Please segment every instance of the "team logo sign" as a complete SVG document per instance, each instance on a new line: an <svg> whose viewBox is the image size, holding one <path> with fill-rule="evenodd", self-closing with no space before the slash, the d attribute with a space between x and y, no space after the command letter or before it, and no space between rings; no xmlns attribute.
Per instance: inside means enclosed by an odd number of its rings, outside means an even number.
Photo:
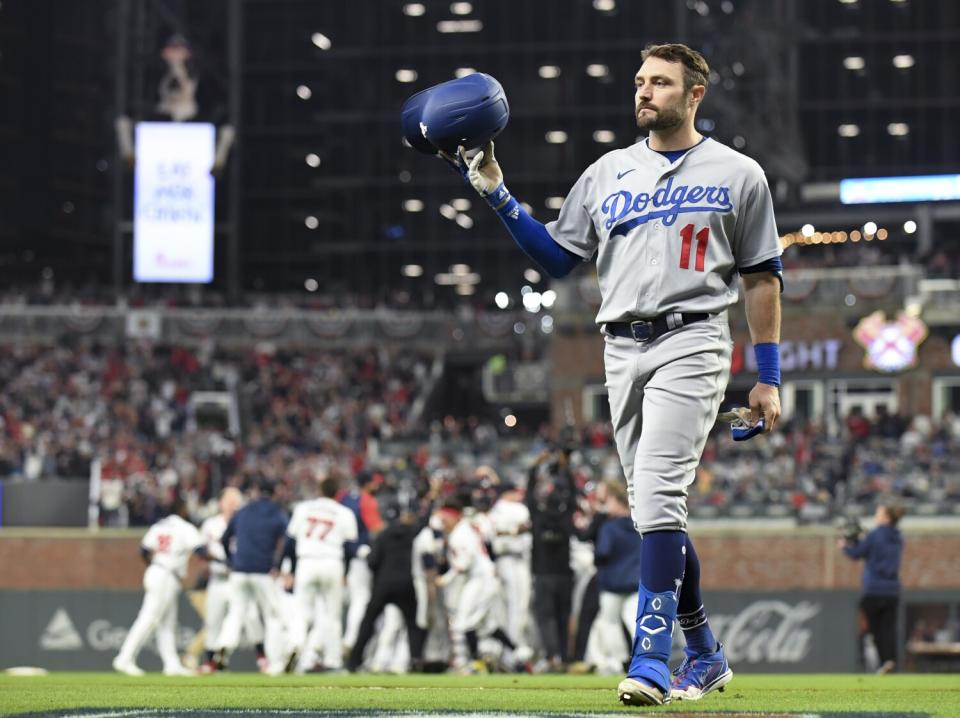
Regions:
<svg viewBox="0 0 960 718"><path fill-rule="evenodd" d="M895 322L887 321L885 314L881 311L877 311L861 320L853 332L853 338L867 350L863 366L883 372L893 372L905 370L917 364L917 348L927 336L928 330L923 321L918 318L901 313Z"/></svg>

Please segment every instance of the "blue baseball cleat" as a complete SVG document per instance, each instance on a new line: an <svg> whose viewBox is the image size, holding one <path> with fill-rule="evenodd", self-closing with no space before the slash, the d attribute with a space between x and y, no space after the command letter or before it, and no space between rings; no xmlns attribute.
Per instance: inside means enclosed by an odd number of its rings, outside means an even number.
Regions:
<svg viewBox="0 0 960 718"><path fill-rule="evenodd" d="M722 644L716 652L697 655L687 653L682 663L674 670L670 694L672 699L679 700L698 700L714 690L723 691L725 686L732 680L733 674L724 655Z"/></svg>

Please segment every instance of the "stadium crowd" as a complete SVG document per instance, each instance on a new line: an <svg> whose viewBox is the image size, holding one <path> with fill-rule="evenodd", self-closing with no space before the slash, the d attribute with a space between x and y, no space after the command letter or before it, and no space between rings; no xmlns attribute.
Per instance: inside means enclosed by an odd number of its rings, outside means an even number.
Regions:
<svg viewBox="0 0 960 718"><path fill-rule="evenodd" d="M429 383L428 358L411 351L389 353L370 349L300 352L174 346L134 343L120 348L79 342L54 346L10 346L0 349L0 476L32 480L42 477L87 478L95 465L101 479L102 521L108 525L142 525L154 522L176 489L188 497L191 513L199 518L225 485L244 485L261 476L281 483L293 499L313 477L352 477L364 469L380 471L392 489L404 495L434 476L461 481L480 464L489 464L521 486L531 461L552 439L546 428L515 441L492 421L473 417L414 420L415 401ZM853 412L835 437L818 421L788 421L778 432L749 443L734 443L719 425L707 444L689 505L694 516L794 516L801 521L823 520L870 503L878 494L891 494L947 513L960 503L960 417L902 417L883 413L869 418ZM580 489L621 475L608 422L597 422L563 436ZM202 391L230 399L212 414L192 400ZM230 401L235 401L237 418L230 422Z"/></svg>

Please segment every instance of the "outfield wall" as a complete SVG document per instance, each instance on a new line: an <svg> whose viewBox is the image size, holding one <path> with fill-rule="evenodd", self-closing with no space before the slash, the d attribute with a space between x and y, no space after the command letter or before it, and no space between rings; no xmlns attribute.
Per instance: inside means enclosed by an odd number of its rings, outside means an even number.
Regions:
<svg viewBox="0 0 960 718"><path fill-rule="evenodd" d="M848 561L836 547L836 531L825 528L751 528L747 526L695 525L690 529L701 558L703 587L716 590L858 590L863 564ZM0 529L0 589L140 589L143 569L137 546L144 530L110 530L93 533L80 529ZM902 576L905 589L960 589L960 526L955 522L911 525L908 520L904 528L906 545Z"/></svg>

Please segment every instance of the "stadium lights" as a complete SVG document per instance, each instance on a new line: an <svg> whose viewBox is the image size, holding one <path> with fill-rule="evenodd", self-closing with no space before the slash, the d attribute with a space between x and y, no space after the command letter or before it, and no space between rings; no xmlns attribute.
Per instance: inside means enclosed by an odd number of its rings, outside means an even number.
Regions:
<svg viewBox="0 0 960 718"><path fill-rule="evenodd" d="M481 20L477 19L471 19L469 20L442 20L437 23L437 31L441 33L463 33L478 32L483 29L483 24Z"/></svg>
<svg viewBox="0 0 960 718"><path fill-rule="evenodd" d="M460 213L456 216L455 221L460 227L466 229L470 229L473 227L474 223L473 219L467 214Z"/></svg>
<svg viewBox="0 0 960 718"><path fill-rule="evenodd" d="M534 216L535 212L532 206L525 202L521 202L520 205L529 215Z"/></svg>
<svg viewBox="0 0 960 718"><path fill-rule="evenodd" d="M609 76L609 68L604 64L589 64L586 69L586 74L591 77L598 78Z"/></svg>
<svg viewBox="0 0 960 718"><path fill-rule="evenodd" d="M601 12L611 12L616 9L616 4L615 0L593 0L593 7L597 10Z"/></svg>
<svg viewBox="0 0 960 718"><path fill-rule="evenodd" d="M437 273L434 278L435 283L441 286L454 286L464 284L474 285L480 283L480 275L476 273L459 274L451 273Z"/></svg>
<svg viewBox="0 0 960 718"><path fill-rule="evenodd" d="M470 210L472 205L471 201L466 198L454 198L450 203L453 208L460 212L464 212Z"/></svg>
<svg viewBox="0 0 960 718"><path fill-rule="evenodd" d="M541 303L543 307L548 309L552 307L557 299L557 295L555 291L551 289L549 289L542 293L541 298Z"/></svg>
<svg viewBox="0 0 960 718"><path fill-rule="evenodd" d="M889 238L889 231L885 228L879 227L873 222L869 222L864 225L863 230L855 229L849 232L841 230L821 232L815 230L809 234L805 234L803 230L812 225L806 225L799 231L789 233L780 237L783 248L795 245L843 244L849 241L856 243L862 240L869 241L877 240L883 241Z"/></svg>
<svg viewBox="0 0 960 718"><path fill-rule="evenodd" d="M567 142L568 136L566 132L561 130L554 130L546 133L545 138L548 143L555 144L561 144Z"/></svg>
<svg viewBox="0 0 960 718"><path fill-rule="evenodd" d="M319 284L317 280L313 278L309 278L305 280L304 285L305 289L309 292L315 292L319 288Z"/></svg>
<svg viewBox="0 0 960 718"><path fill-rule="evenodd" d="M543 65L539 67L538 72L539 76L544 79L554 79L560 76L561 70L559 66L553 65Z"/></svg>
<svg viewBox="0 0 960 718"><path fill-rule="evenodd" d="M559 210L562 206L564 199L562 196L550 196L545 199L545 206L550 209Z"/></svg>
<svg viewBox="0 0 960 718"><path fill-rule="evenodd" d="M454 74L457 79L474 74L478 71L474 68L470 67L460 67L455 70Z"/></svg>
<svg viewBox="0 0 960 718"><path fill-rule="evenodd" d="M446 218L451 220L455 220L457 216L458 212L450 205L445 203L440 206L439 211L442 216Z"/></svg>
<svg viewBox="0 0 960 718"><path fill-rule="evenodd" d="M327 36L320 32L314 32L311 38L313 44L318 48L322 50L329 50L332 46L332 42Z"/></svg>
<svg viewBox="0 0 960 718"><path fill-rule="evenodd" d="M312 215L308 215L304 220L304 223L307 228L311 230L316 229L319 225L319 221L317 217Z"/></svg>
<svg viewBox="0 0 960 718"><path fill-rule="evenodd" d="M308 153L305 157L305 161L308 166L312 168L316 168L320 166L321 162L321 158L315 153Z"/></svg>
<svg viewBox="0 0 960 718"><path fill-rule="evenodd" d="M803 225L801 229L801 234L805 237L812 237L815 232L815 228L812 224L807 224Z"/></svg>
<svg viewBox="0 0 960 718"><path fill-rule="evenodd" d="M426 11L424 4L420 3L408 3L403 6L403 11L405 15L412 17L418 17L424 15Z"/></svg>
<svg viewBox="0 0 960 718"><path fill-rule="evenodd" d="M402 272L404 276L414 278L422 276L424 272L423 266L416 264L403 265Z"/></svg>
<svg viewBox="0 0 960 718"><path fill-rule="evenodd" d="M449 267L449 272L456 275L467 275L470 271L470 267L468 264L460 263L458 264L454 264Z"/></svg>
<svg viewBox="0 0 960 718"><path fill-rule="evenodd" d="M858 71L864 69L865 65L865 61L863 57L857 56L849 56L843 59L843 64L846 69L853 71Z"/></svg>
<svg viewBox="0 0 960 718"><path fill-rule="evenodd" d="M909 125L906 123L898 122L896 123L889 123L887 126L888 133L892 136L902 137L909 134Z"/></svg>
<svg viewBox="0 0 960 718"><path fill-rule="evenodd" d="M306 85L300 84L296 89L296 93L298 97L302 100L309 100L312 96L312 90Z"/></svg>
<svg viewBox="0 0 960 718"><path fill-rule="evenodd" d="M501 291L496 294L494 299L496 306L500 309L506 309L509 305L509 297L507 293L503 291Z"/></svg>
<svg viewBox="0 0 960 718"><path fill-rule="evenodd" d="M395 76L396 80L403 83L408 83L416 81L418 74L415 69L405 68L401 68L396 71Z"/></svg>
<svg viewBox="0 0 960 718"><path fill-rule="evenodd" d="M507 428L514 428L517 424L517 418L513 414L509 414L504 417L504 423ZM517 333L522 333L521 331Z"/></svg>
<svg viewBox="0 0 960 718"><path fill-rule="evenodd" d="M459 284L455 286L455 291L458 295L465 296L473 295L476 290L474 285L468 284Z"/></svg>
<svg viewBox="0 0 960 718"><path fill-rule="evenodd" d="M554 326L554 318L550 315L544 315L541 319L541 331L546 334L552 333Z"/></svg>
<svg viewBox="0 0 960 718"><path fill-rule="evenodd" d="M607 130L596 130L593 134L593 138L595 142L603 144L608 144L615 141L615 135L613 131Z"/></svg>
<svg viewBox="0 0 960 718"><path fill-rule="evenodd" d="M838 133L841 137L848 138L857 137L860 133L860 129L858 125L854 124L842 124L838 126Z"/></svg>
<svg viewBox="0 0 960 718"><path fill-rule="evenodd" d="M408 212L421 212L424 208L424 204L422 200L414 198L415 199L408 199L403 202L403 209Z"/></svg>
<svg viewBox="0 0 960 718"><path fill-rule="evenodd" d="M535 269L531 268L527 268L523 274L525 280L533 284L540 282L543 276Z"/></svg>
<svg viewBox="0 0 960 718"><path fill-rule="evenodd" d="M908 54L901 54L893 56L892 63L897 69L908 69L914 66L915 62L914 57Z"/></svg>
<svg viewBox="0 0 960 718"><path fill-rule="evenodd" d="M473 5L469 2L455 2L450 5L450 12L455 15L469 15L473 10Z"/></svg>
<svg viewBox="0 0 960 718"><path fill-rule="evenodd" d="M536 313L540 311L542 302L541 292L531 291L523 295L522 302L525 309L532 313Z"/></svg>
<svg viewBox="0 0 960 718"><path fill-rule="evenodd" d="M907 220L903 225L903 229L905 233L910 234L914 234L917 230L917 223L912 220Z"/></svg>

